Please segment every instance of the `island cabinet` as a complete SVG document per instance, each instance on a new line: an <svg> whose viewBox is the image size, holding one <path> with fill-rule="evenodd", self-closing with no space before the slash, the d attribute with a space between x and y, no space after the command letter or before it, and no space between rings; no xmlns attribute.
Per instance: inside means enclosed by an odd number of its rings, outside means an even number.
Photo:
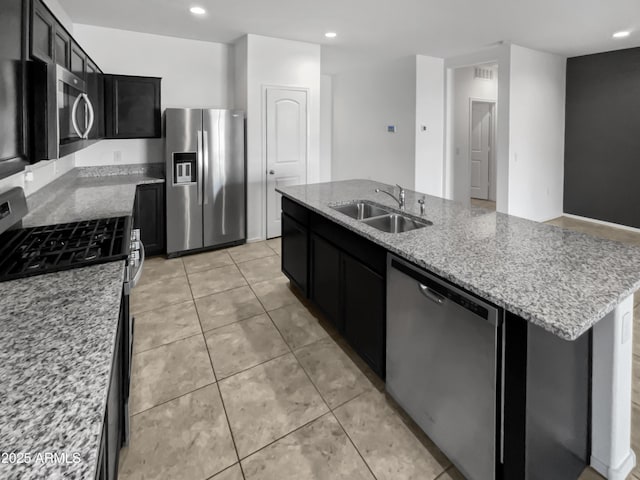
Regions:
<svg viewBox="0 0 640 480"><path fill-rule="evenodd" d="M282 200L282 270L290 280L305 296L308 296L308 260L309 238L308 225L309 217L307 209L283 197Z"/></svg>
<svg viewBox="0 0 640 480"><path fill-rule="evenodd" d="M386 251L368 240L307 209L303 206L283 197L282 271L290 278L293 285L299 288L347 340L354 349L382 379L385 375L386 283Z"/></svg>
<svg viewBox="0 0 640 480"><path fill-rule="evenodd" d="M152 184L144 184L137 187L134 205L134 211L133 218L134 228L140 229L140 239L144 246L146 254L150 256L164 254L165 250L165 216L164 183L154 183Z"/></svg>

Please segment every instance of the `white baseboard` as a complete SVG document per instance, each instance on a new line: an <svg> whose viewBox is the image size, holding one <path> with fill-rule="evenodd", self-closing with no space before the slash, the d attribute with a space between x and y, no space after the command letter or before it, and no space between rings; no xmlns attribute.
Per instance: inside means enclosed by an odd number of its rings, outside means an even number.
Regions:
<svg viewBox="0 0 640 480"><path fill-rule="evenodd" d="M602 225L621 229L637 233L640 233L640 228L631 227L626 225L618 224L611 222L604 221L588 217L584 217L567 213L563 213L563 216L574 219L585 221Z"/></svg>

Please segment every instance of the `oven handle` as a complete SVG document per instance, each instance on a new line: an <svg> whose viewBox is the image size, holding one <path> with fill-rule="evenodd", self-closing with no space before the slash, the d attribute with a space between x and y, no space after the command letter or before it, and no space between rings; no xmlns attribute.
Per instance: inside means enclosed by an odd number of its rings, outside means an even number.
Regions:
<svg viewBox="0 0 640 480"><path fill-rule="evenodd" d="M93 106L87 94L85 93L80 95L84 100L87 107L89 116L88 125L82 137L83 139L87 139L92 128L94 124L94 119L95 115Z"/></svg>
<svg viewBox="0 0 640 480"><path fill-rule="evenodd" d="M142 274L145 257L145 249L142 241L139 241L140 247L140 261L135 273L133 279L130 280L130 288L134 288L139 281Z"/></svg>
<svg viewBox="0 0 640 480"><path fill-rule="evenodd" d="M72 108L71 117L72 125L75 132L80 139L84 138L84 134L80 130L77 121L77 112L79 103L85 94L79 94L74 101Z"/></svg>

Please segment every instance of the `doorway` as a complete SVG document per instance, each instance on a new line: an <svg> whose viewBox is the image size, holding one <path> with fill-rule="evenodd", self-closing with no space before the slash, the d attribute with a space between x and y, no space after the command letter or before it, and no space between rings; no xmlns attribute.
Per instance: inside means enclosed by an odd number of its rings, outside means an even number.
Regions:
<svg viewBox="0 0 640 480"><path fill-rule="evenodd" d="M281 196L275 189L282 186L298 184L306 184L307 170L308 93L306 89L283 87L267 87L265 94L266 188L266 235L267 239L281 236Z"/></svg>
<svg viewBox="0 0 640 480"><path fill-rule="evenodd" d="M496 102L476 99L471 98L470 102L469 149L470 171L470 196L472 204L495 210L495 176L496 164L495 149L496 139L495 130Z"/></svg>
<svg viewBox="0 0 640 480"><path fill-rule="evenodd" d="M475 205L494 210L497 193L498 72L498 62L470 64L450 68L447 74L448 91L447 96L447 137L448 147L445 190L446 197L467 205Z"/></svg>

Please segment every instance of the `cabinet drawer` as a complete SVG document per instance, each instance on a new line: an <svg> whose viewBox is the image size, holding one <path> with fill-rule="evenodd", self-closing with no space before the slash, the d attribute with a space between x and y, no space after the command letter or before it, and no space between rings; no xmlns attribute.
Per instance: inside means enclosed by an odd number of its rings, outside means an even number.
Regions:
<svg viewBox="0 0 640 480"><path fill-rule="evenodd" d="M291 218L292 218L298 222L303 226L308 227L309 223L309 210L301 205L283 196L282 199L282 212L287 214Z"/></svg>
<svg viewBox="0 0 640 480"><path fill-rule="evenodd" d="M386 250L361 236L344 228L320 215L311 212L310 224L312 232L328 239L338 247L351 255L379 274L384 275L386 270Z"/></svg>

